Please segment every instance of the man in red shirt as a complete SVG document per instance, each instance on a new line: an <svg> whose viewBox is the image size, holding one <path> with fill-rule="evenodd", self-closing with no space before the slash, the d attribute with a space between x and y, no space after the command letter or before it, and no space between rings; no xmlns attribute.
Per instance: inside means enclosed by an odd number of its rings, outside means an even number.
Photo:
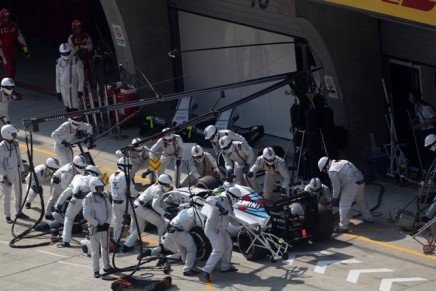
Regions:
<svg viewBox="0 0 436 291"><path fill-rule="evenodd" d="M20 48L23 49L24 55L27 59L30 59L30 54L29 49L23 36L17 24L11 21L11 15L9 9L3 8L0 12L0 57L5 69L5 77L14 79L15 75L15 62L17 55L17 41ZM21 95L16 92L14 92L11 97L14 99L21 99Z"/></svg>
<svg viewBox="0 0 436 291"><path fill-rule="evenodd" d="M91 54L93 49L93 46L91 36L87 33L83 32L82 25L79 20L74 20L72 23L72 29L73 33L68 37L68 42L71 47L75 49L75 53L82 61L84 65L85 71L85 81L89 81L90 79Z"/></svg>

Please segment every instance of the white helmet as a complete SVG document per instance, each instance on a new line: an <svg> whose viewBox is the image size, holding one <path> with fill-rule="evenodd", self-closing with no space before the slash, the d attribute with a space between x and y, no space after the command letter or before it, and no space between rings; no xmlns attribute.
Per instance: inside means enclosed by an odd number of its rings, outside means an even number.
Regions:
<svg viewBox="0 0 436 291"><path fill-rule="evenodd" d="M82 123L83 122L79 119L81 118L68 118L68 121L70 125L73 129L77 129Z"/></svg>
<svg viewBox="0 0 436 291"><path fill-rule="evenodd" d="M20 131L16 127L11 124L7 124L3 126L2 125L1 131L1 135L3 138L4 139L8 140L12 140L15 138L11 135L14 134L16 134Z"/></svg>
<svg viewBox="0 0 436 291"><path fill-rule="evenodd" d="M203 160L204 156L204 151L200 145L194 145L191 150L191 154L194 160L201 162Z"/></svg>
<svg viewBox="0 0 436 291"><path fill-rule="evenodd" d="M54 171L55 170L56 170L60 167L60 163L58 159L53 157L49 157L46 161L45 163L46 167Z"/></svg>
<svg viewBox="0 0 436 291"><path fill-rule="evenodd" d="M134 144L143 141L139 138L134 138L131 143L132 145ZM140 151L144 148L141 146L137 146L134 148L132 148L136 151Z"/></svg>
<svg viewBox="0 0 436 291"><path fill-rule="evenodd" d="M70 45L67 43L62 43L59 48L59 52L64 60L68 60L70 58L72 50Z"/></svg>
<svg viewBox="0 0 436 291"><path fill-rule="evenodd" d="M322 184L320 179L316 177L314 178L312 178L309 183L309 190L312 194L316 194L320 192L322 188Z"/></svg>
<svg viewBox="0 0 436 291"><path fill-rule="evenodd" d="M436 151L436 135L434 134L430 134L425 138L424 145L427 149L428 148L433 151Z"/></svg>
<svg viewBox="0 0 436 291"><path fill-rule="evenodd" d="M172 178L169 175L165 174L161 174L158 178L158 182L162 187L165 192L166 192L173 188L172 187L171 185L173 181L172 182Z"/></svg>
<svg viewBox="0 0 436 291"><path fill-rule="evenodd" d="M272 165L276 157L276 155L272 147L266 147L263 151L263 157L268 165Z"/></svg>
<svg viewBox="0 0 436 291"><path fill-rule="evenodd" d="M232 144L232 140L228 136L224 136L219 139L219 145L221 149L225 151L229 149L230 148Z"/></svg>
<svg viewBox="0 0 436 291"><path fill-rule="evenodd" d="M74 156L73 160L73 164L76 168L80 169L84 169L87 165L85 157L83 155L79 154L79 155Z"/></svg>
<svg viewBox="0 0 436 291"><path fill-rule="evenodd" d="M212 140L216 134L218 130L217 130L216 126L212 125L210 125L206 127L204 131L204 135L206 140Z"/></svg>
<svg viewBox="0 0 436 291"><path fill-rule="evenodd" d="M318 167L321 173L322 172L327 172L329 170L330 164L330 159L327 157L322 157L318 162Z"/></svg>
<svg viewBox="0 0 436 291"><path fill-rule="evenodd" d="M100 175L101 175L101 173L99 169L93 165L90 165L86 166L86 167L84 172L96 177Z"/></svg>
<svg viewBox="0 0 436 291"><path fill-rule="evenodd" d="M174 134L170 131L170 128L164 128L162 131L164 134L163 138L165 142L170 143L174 142L173 141Z"/></svg>
<svg viewBox="0 0 436 291"><path fill-rule="evenodd" d="M99 177L92 177L89 182L89 187L92 192L102 193L101 192L103 191L97 191L96 187L100 187L99 186L103 187L107 184Z"/></svg>
<svg viewBox="0 0 436 291"><path fill-rule="evenodd" d="M14 79L8 78L3 78L1 82L1 87L2 91L6 93L7 95L11 95L14 90L15 84L13 80Z"/></svg>

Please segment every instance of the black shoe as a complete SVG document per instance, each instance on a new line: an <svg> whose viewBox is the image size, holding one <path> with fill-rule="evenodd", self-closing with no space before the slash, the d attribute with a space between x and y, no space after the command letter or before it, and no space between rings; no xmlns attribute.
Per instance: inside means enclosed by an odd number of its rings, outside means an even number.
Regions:
<svg viewBox="0 0 436 291"><path fill-rule="evenodd" d="M143 251L143 253L138 255L137 258L138 261L145 257L150 256L151 256L151 249L145 249L147 250Z"/></svg>
<svg viewBox="0 0 436 291"><path fill-rule="evenodd" d="M165 265L167 262L166 258L160 258L157 263L156 266L159 267Z"/></svg>
<svg viewBox="0 0 436 291"><path fill-rule="evenodd" d="M199 272L194 270L191 270L183 272L183 275L186 276L194 276L199 274Z"/></svg>
<svg viewBox="0 0 436 291"><path fill-rule="evenodd" d="M225 270L221 270L222 273L237 272L238 270L238 269L232 266L233 267L228 268L230 269Z"/></svg>
<svg viewBox="0 0 436 291"><path fill-rule="evenodd" d="M54 217L50 214L47 215L46 213L45 218L47 220L54 220Z"/></svg>
<svg viewBox="0 0 436 291"><path fill-rule="evenodd" d="M102 276L98 273L100 272L94 272L94 278L99 278Z"/></svg>
<svg viewBox="0 0 436 291"><path fill-rule="evenodd" d="M348 233L349 232L348 229L344 229L339 227L335 229L334 232L335 233Z"/></svg>
<svg viewBox="0 0 436 291"><path fill-rule="evenodd" d="M6 220L7 224L12 224L13 222L10 217L6 217Z"/></svg>
<svg viewBox="0 0 436 291"><path fill-rule="evenodd" d="M113 274L111 273L115 273L118 271L114 268L110 267L109 268L105 268L102 270L106 273Z"/></svg>
<svg viewBox="0 0 436 291"><path fill-rule="evenodd" d="M25 205L26 210L27 209L31 209L31 203L29 202L28 201Z"/></svg>
<svg viewBox="0 0 436 291"><path fill-rule="evenodd" d="M135 249L134 248L133 246L128 247L130 246L123 245L122 250L123 253L126 253L131 251Z"/></svg>
<svg viewBox="0 0 436 291"><path fill-rule="evenodd" d="M211 280L211 276L208 272L204 271L202 271L202 275L205 280L207 283L211 283L212 282Z"/></svg>
<svg viewBox="0 0 436 291"><path fill-rule="evenodd" d="M69 242L64 242L64 241L60 243L59 242L58 247L70 247L71 246Z"/></svg>
<svg viewBox="0 0 436 291"><path fill-rule="evenodd" d="M19 212L16 216L16 218L23 219L29 219L29 216L21 212Z"/></svg>

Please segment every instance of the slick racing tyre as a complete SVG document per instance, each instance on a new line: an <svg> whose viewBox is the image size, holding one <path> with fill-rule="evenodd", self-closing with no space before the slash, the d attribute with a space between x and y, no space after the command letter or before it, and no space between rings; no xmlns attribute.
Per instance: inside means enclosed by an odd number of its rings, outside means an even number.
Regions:
<svg viewBox="0 0 436 291"><path fill-rule="evenodd" d="M242 228L238 234L237 238L239 249L243 256L248 260L254 261L257 260L264 258L267 254L267 250L263 248L253 245L252 246L253 239L253 235L244 228Z"/></svg>
<svg viewBox="0 0 436 291"><path fill-rule="evenodd" d="M330 209L320 204L318 204L318 212L319 216L317 229L316 233L312 236L311 241L320 241L329 239L332 236L334 228L334 220L332 212Z"/></svg>
<svg viewBox="0 0 436 291"><path fill-rule="evenodd" d="M201 188L206 189L212 190L218 187L222 184L218 178L211 176L204 176L197 181L196 186Z"/></svg>
<svg viewBox="0 0 436 291"><path fill-rule="evenodd" d="M212 251L212 247L202 228L198 226L193 228L190 232L190 233L193 238L197 248L197 252L196 259L200 261L204 261L208 259Z"/></svg>

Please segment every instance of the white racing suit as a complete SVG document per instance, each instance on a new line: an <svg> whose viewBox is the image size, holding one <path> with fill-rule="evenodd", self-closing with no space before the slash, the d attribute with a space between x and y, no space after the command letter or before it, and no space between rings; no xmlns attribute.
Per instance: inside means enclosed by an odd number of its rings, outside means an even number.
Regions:
<svg viewBox="0 0 436 291"><path fill-rule="evenodd" d="M271 195L273 191L274 182L280 179L281 181L282 194L289 196L290 186L289 188L290 178L286 162L283 158L276 156L274 160L272 165L268 165L265 160L263 156L258 156L253 166L250 168L250 172L253 173L251 178L248 178L248 182L251 188L253 188L256 192L260 193L261 189L260 185L257 183L256 174L259 170L265 170L265 175L263 189L263 194L266 199L271 199Z"/></svg>
<svg viewBox="0 0 436 291"><path fill-rule="evenodd" d="M56 210L60 207L71 197L67 208L65 214L64 225L62 234L62 238L64 242L70 242L72 237L72 229L76 215L82 210L82 201L87 193L88 194L90 190L89 185L89 180L94 176L90 175L81 175L79 174L74 177L71 183L62 193L56 203L55 208Z"/></svg>
<svg viewBox="0 0 436 291"><path fill-rule="evenodd" d="M219 170L215 159L209 152L204 152L204 158L200 161L196 160L191 157L189 161L189 166L188 171L190 171L188 175L181 181L180 187L184 187L191 186L195 185L198 180L202 177L207 176L212 176L219 177Z"/></svg>
<svg viewBox="0 0 436 291"><path fill-rule="evenodd" d="M139 151L133 150L131 156L132 169L131 170L131 178L133 179L137 172L141 169L148 170L150 167L150 161L148 151L144 149L144 150ZM114 153L120 158L123 157L122 151L118 150ZM154 173L151 177L152 178L154 177Z"/></svg>
<svg viewBox="0 0 436 291"><path fill-rule="evenodd" d="M205 266L201 269L210 274L221 259L221 264L220 268L222 272L232 268L230 263L231 259L233 246L231 238L227 230L230 220L229 214L233 213L232 204L228 198L226 193L222 193L221 196L211 196L207 198L206 203L211 206L212 206L207 218L205 228L205 233L211 244L213 249ZM221 215L219 208L229 211L227 215Z"/></svg>
<svg viewBox="0 0 436 291"><path fill-rule="evenodd" d="M368 221L373 221L373 217L366 204L364 196L365 184L364 178L361 172L350 162L346 160L332 160L330 167L328 170L328 174L332 184L332 198L339 199L339 210L340 218L339 227L343 229L348 229L352 203L355 202L364 219Z"/></svg>
<svg viewBox="0 0 436 291"><path fill-rule="evenodd" d="M126 182L125 173L119 170L111 175L109 179L109 183L111 188L112 202L112 209L114 221L113 239L116 243L121 235L121 230L124 216L126 213L126 202L127 204L127 213L133 218L133 210L129 202L126 198L127 190L127 186ZM135 199L138 195L138 193L135 189L133 183L130 182L130 196ZM131 218L130 233L132 233L132 228L136 227L134 226L134 219Z"/></svg>
<svg viewBox="0 0 436 291"><path fill-rule="evenodd" d="M216 135L215 135L213 139L210 140L212 146L217 156L221 150L218 143L220 138L224 136L228 136L232 141L237 141L242 142L248 145L248 143L245 138L241 135L234 132L230 130L225 129L219 130L218 131Z"/></svg>
<svg viewBox="0 0 436 291"><path fill-rule="evenodd" d="M62 94L62 100L65 107L72 109L81 109L81 101L78 97L78 92L84 93L85 78L84 71L84 67L83 63L79 58L75 56L71 56L69 60L64 60L62 57L57 60L56 65L56 92Z"/></svg>
<svg viewBox="0 0 436 291"><path fill-rule="evenodd" d="M5 93L1 90L0 91L0 117L4 117L2 124L1 122L2 126L4 121L5 125L10 119L9 118L9 112L10 96Z"/></svg>
<svg viewBox="0 0 436 291"><path fill-rule="evenodd" d="M228 150L223 151L223 157L225 162L225 166L228 173L232 171L235 176L235 182L240 185L245 186L247 185L244 174L248 174L249 169L253 164L255 160L254 153L252 149L248 144L238 141L234 141ZM244 168L246 168L246 173L243 172Z"/></svg>
<svg viewBox="0 0 436 291"><path fill-rule="evenodd" d="M34 170L38 180L39 185L41 186L43 185L48 186L50 185L50 181L54 172L48 168L45 164L42 164L35 167ZM31 203L34 199L36 197L40 194L39 191L36 186L35 178L32 174L31 171L26 177L25 181L28 186L29 187L30 187L26 202ZM31 184L30 180L32 180Z"/></svg>
<svg viewBox="0 0 436 291"><path fill-rule="evenodd" d="M145 228L145 220L156 226L160 240L166 229L167 225L167 219L163 218L166 211L162 207L163 201L162 201L164 192L161 184L154 184L148 188L135 200L134 205L134 210L137 216L139 227L141 231ZM129 237L125 241L124 246L131 247L139 236L140 235L135 224L135 226Z"/></svg>
<svg viewBox="0 0 436 291"><path fill-rule="evenodd" d="M178 159L181 161L183 154L184 148L184 144L182 139L179 135L173 134L173 143L166 143L162 137L152 146L150 154L150 158L157 158L156 152L161 152L161 165L160 169L156 171L157 178L164 173L166 168L173 162L175 163ZM176 171L174 177L178 177L175 175L180 175Z"/></svg>
<svg viewBox="0 0 436 291"><path fill-rule="evenodd" d="M97 193L89 192L82 201L83 213L84 217L88 222L88 229L90 237L91 245L92 268L94 273L100 271L99 262L101 255L103 260L103 268L108 269L111 267L109 261L109 253L108 244L110 236L110 231L98 231L97 226L99 225L110 224L112 216L111 209L111 204L107 193Z"/></svg>
<svg viewBox="0 0 436 291"><path fill-rule="evenodd" d="M181 257L181 258L184 263L183 272L186 272L191 270L195 264L197 249L196 245L189 231L193 229L196 226L201 226L203 229L203 221L199 218L202 217L198 210L193 207L189 207L191 208L181 210L176 217L172 219L168 228L167 232L164 237L165 237L163 245L166 249L167 247L166 241L169 240L176 248Z"/></svg>
<svg viewBox="0 0 436 291"><path fill-rule="evenodd" d="M14 187L15 197L15 210L17 215L20 211L22 195L22 178L21 176L24 171L24 168L22 160L18 142L16 141L10 143L4 140L0 144L0 172L2 179L1 187L3 194L3 205L4 213L5 217L11 217L10 202L12 187ZM4 177L7 177L9 181L12 185L10 186L3 183Z"/></svg>
<svg viewBox="0 0 436 291"><path fill-rule="evenodd" d="M78 131L86 131L87 136L91 136L93 132L92 126L88 123L82 122L76 130L70 124L68 120L59 126L56 130L52 132L51 137L54 141L54 150L58 157L61 165L65 165L73 161L73 151L70 147L66 147L61 141L65 141L69 143L73 142L74 138Z"/></svg>
<svg viewBox="0 0 436 291"><path fill-rule="evenodd" d="M55 204L58 200L63 191L69 186L73 179L75 175L79 174L79 173L73 163L70 163L63 166L56 171L53 175L51 179L51 195L49 199L45 210L46 216L54 214L53 209ZM63 223L63 219L57 215L53 217L61 223Z"/></svg>

